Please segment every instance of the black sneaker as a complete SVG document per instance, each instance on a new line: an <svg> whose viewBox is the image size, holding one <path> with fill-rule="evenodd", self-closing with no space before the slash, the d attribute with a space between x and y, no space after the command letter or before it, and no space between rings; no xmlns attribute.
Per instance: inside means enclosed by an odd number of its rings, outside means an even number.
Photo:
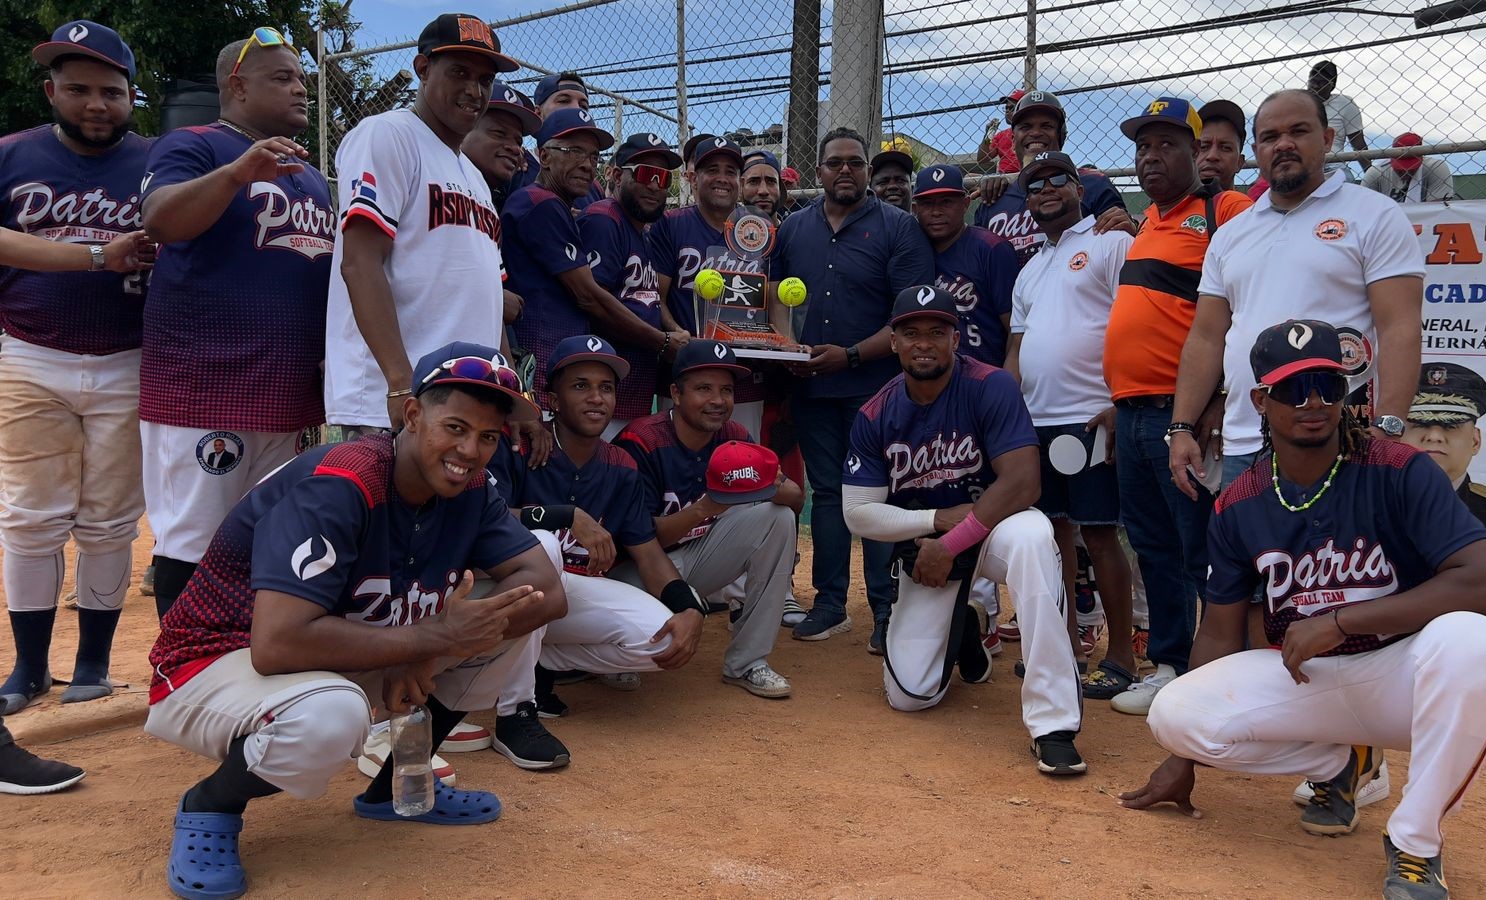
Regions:
<svg viewBox="0 0 1486 900"><path fill-rule="evenodd" d="M817 605L811 609L803 620L792 629L792 637L797 640L812 641L820 641L828 639L834 635L844 633L851 629L851 621L845 612L831 612Z"/></svg>
<svg viewBox="0 0 1486 900"><path fill-rule="evenodd" d="M1037 766L1040 772L1054 776L1064 776L1084 774L1088 768L1074 745L1074 732L1068 731L1050 732L1033 740L1032 751L1037 760Z"/></svg>
<svg viewBox="0 0 1486 900"><path fill-rule="evenodd" d="M1328 782L1313 782L1314 795L1302 813L1300 825L1308 833L1320 835L1337 835L1348 834L1355 830L1359 817L1357 801L1357 788L1371 780L1380 764L1381 756L1373 748L1365 746L1353 746L1348 762L1341 773Z"/></svg>
<svg viewBox="0 0 1486 900"><path fill-rule="evenodd" d="M536 704L530 701L519 705L515 714L497 717L491 746L521 768L531 770L559 768L569 763L570 755L566 747L542 725Z"/></svg>
<svg viewBox="0 0 1486 900"><path fill-rule="evenodd" d="M559 718L565 716L570 708L555 693L550 691L546 693L540 693L536 696L535 705L540 718Z"/></svg>
<svg viewBox="0 0 1486 900"><path fill-rule="evenodd" d="M1402 852L1392 842L1389 836L1384 833L1384 845L1388 873L1384 883L1383 900L1448 900L1448 891L1442 868L1442 855L1425 858Z"/></svg>
<svg viewBox="0 0 1486 900"><path fill-rule="evenodd" d="M63 790L79 782L86 775L83 769L60 762L40 758L14 743L8 743L0 747L0 793L23 795L44 794Z"/></svg>
<svg viewBox="0 0 1486 900"><path fill-rule="evenodd" d="M875 623L868 642L868 651L870 655L881 656L885 655L885 643L888 624L886 619Z"/></svg>

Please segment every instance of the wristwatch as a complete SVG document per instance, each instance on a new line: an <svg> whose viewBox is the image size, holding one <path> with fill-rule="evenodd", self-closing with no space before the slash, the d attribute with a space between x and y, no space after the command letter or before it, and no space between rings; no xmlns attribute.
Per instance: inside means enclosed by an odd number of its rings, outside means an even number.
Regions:
<svg viewBox="0 0 1486 900"><path fill-rule="evenodd" d="M860 352L858 346L854 345L845 349L848 368L857 368L861 365Z"/></svg>
<svg viewBox="0 0 1486 900"><path fill-rule="evenodd" d="M91 271L101 271L106 268L107 262L103 247L100 245L94 244L89 246L90 257L91 261Z"/></svg>
<svg viewBox="0 0 1486 900"><path fill-rule="evenodd" d="M1386 435L1391 438L1398 438L1403 435L1405 428L1405 423L1401 418L1391 415L1383 415L1375 418L1374 425L1377 427Z"/></svg>

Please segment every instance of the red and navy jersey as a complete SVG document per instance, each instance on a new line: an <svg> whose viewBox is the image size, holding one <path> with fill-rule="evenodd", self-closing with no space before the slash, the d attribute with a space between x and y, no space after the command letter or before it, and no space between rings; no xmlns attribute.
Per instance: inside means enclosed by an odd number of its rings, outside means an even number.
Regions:
<svg viewBox="0 0 1486 900"><path fill-rule="evenodd" d="M309 450L273 473L238 502L218 529L194 575L161 623L161 632L148 657L154 669L150 700L156 702L219 656L249 646L255 591L277 591L315 603L332 615L380 627L406 626L439 613L466 569L490 570L537 545L536 539L509 514L501 495L481 471L461 495L414 507L398 498L393 481L394 440L384 434Z"/></svg>
<svg viewBox="0 0 1486 900"><path fill-rule="evenodd" d="M1014 180L994 204L979 204L974 215L974 224L1008 240L1017 254L1020 265L1024 266L1046 241L1046 234L1027 208L1027 194L1018 181ZM1096 216L1113 207L1126 208L1123 198L1106 175L1090 170L1082 170L1079 176L1084 192L1082 212Z"/></svg>
<svg viewBox="0 0 1486 900"><path fill-rule="evenodd" d="M615 439L615 445L628 453L636 463L643 487L646 510L653 517L669 516L699 500L706 491L706 471L713 451L723 443L733 440L753 442L746 428L731 419L698 451L681 444L668 409L631 422ZM673 547L704 537L716 521L709 518L684 535Z"/></svg>
<svg viewBox="0 0 1486 900"><path fill-rule="evenodd" d="M932 404L923 407L909 398L902 373L889 382L861 408L852 427L849 450L843 468L843 484L864 487L888 487L888 504L910 509L940 509L975 501L996 479L991 462L998 456L1023 447L1038 447L1038 440L1018 385L1009 372L962 355L955 356L955 369L946 387Z"/></svg>
<svg viewBox="0 0 1486 900"><path fill-rule="evenodd" d="M645 501L645 491L634 459L626 452L601 440L594 456L580 468L559 446L554 446L546 465L528 470L521 455L512 454L520 467L512 474L514 507L570 505L579 507L608 531L619 547L631 547L646 543L655 537L654 523ZM565 569L578 574L587 574L588 551L577 543L568 528L555 531L561 547Z"/></svg>
<svg viewBox="0 0 1486 900"><path fill-rule="evenodd" d="M242 187L216 222L194 239L161 245L144 312L140 418L170 426L286 433L324 421L320 368L324 356L327 295L337 221L328 185L320 172L306 162L302 172ZM159 138L150 151L142 197L165 187L190 181L237 160L253 141L221 123L177 129Z"/></svg>
<svg viewBox="0 0 1486 900"><path fill-rule="evenodd" d="M116 146L97 156L77 155L57 139L52 124L0 137L0 226L57 242L100 245L142 227L140 186L151 142L133 133L127 134ZM0 267L0 329L22 341L74 354L103 355L139 348L147 273L77 272L42 272Z"/></svg>
<svg viewBox="0 0 1486 900"><path fill-rule="evenodd" d="M1327 614L1337 608L1406 592L1433 577L1444 560L1465 546L1486 538L1486 528L1456 495L1442 469L1427 456L1397 441L1369 441L1363 451L1342 463L1329 489L1307 510L1292 513L1280 505L1273 488L1272 456L1263 457L1220 494L1207 529L1210 564L1206 598L1208 603L1228 604L1248 601L1259 588L1265 596L1264 622L1268 639L1278 648L1289 625L1302 618ZM1408 635L1354 635L1326 655L1348 655L1376 649ZM1290 504L1303 502L1300 488L1282 478L1279 486Z"/></svg>
<svg viewBox="0 0 1486 900"><path fill-rule="evenodd" d="M587 207L576 220L588 264L598 285L613 295L640 319L655 328L662 328L658 277L644 233L630 222L617 200L603 199ZM630 374L618 384L614 417L627 420L647 415L652 411L657 382L658 358L654 347L641 347L615 340L615 348L630 364Z"/></svg>
<svg viewBox="0 0 1486 900"><path fill-rule="evenodd" d="M517 344L537 357L534 389L545 406L546 366L553 351L562 338L590 332L589 321L557 276L587 264L573 210L557 194L537 185L528 185L512 193L500 215L504 234L502 250L508 273L507 287L525 300L524 312L513 328Z"/></svg>
<svg viewBox="0 0 1486 900"><path fill-rule="evenodd" d="M1012 290L1021 267L1016 252L1008 241L982 228L968 226L948 249L935 253L935 285L954 296L960 316L960 352L997 367L1004 364L1007 348L1007 330L1001 318L1012 312Z"/></svg>

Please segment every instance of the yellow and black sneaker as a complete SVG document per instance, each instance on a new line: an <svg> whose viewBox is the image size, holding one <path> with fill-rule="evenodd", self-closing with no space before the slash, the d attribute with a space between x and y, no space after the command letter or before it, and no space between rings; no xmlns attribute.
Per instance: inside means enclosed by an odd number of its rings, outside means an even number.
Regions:
<svg viewBox="0 0 1486 900"><path fill-rule="evenodd" d="M1353 747L1346 767L1329 782L1313 782L1314 795L1302 813L1300 824L1303 829L1312 834L1333 836L1351 833L1355 829L1359 816L1357 800L1357 786L1368 783L1373 777L1382 757L1374 748L1358 745Z"/></svg>
<svg viewBox="0 0 1486 900"><path fill-rule="evenodd" d="M1385 832L1384 847L1388 870L1383 892L1384 900L1448 900L1448 889L1442 872L1442 856L1427 858L1417 856L1400 851Z"/></svg>

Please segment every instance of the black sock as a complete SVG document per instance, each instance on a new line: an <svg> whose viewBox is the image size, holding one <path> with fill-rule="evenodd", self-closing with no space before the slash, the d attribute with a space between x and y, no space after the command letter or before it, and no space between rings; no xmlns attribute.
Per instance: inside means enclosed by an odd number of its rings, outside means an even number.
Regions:
<svg viewBox="0 0 1486 900"><path fill-rule="evenodd" d="M464 718L465 712L451 710L444 706L435 698L430 696L425 704L431 716L432 752L436 752L441 743ZM363 795L365 801L371 803L384 803L392 800L392 784L394 769L394 758L390 752L383 766Z"/></svg>
<svg viewBox="0 0 1486 900"><path fill-rule="evenodd" d="M155 600L158 616L162 619L182 592L198 564L155 555L152 559L152 564L155 568Z"/></svg>
<svg viewBox="0 0 1486 900"><path fill-rule="evenodd" d="M0 693L17 693L36 694L48 672L48 656L56 614L56 607L47 610L31 611L9 611L16 650L16 662L11 675L0 688Z"/></svg>
<svg viewBox="0 0 1486 900"><path fill-rule="evenodd" d="M555 672L539 664L535 668L535 696L539 699L553 694L555 689Z"/></svg>
<svg viewBox="0 0 1486 900"><path fill-rule="evenodd" d="M230 742L228 754L218 769L187 792L183 800L183 812L214 812L242 815L249 800L278 793L280 789L248 771L243 752L246 736Z"/></svg>
<svg viewBox="0 0 1486 900"><path fill-rule="evenodd" d="M122 610L98 610L78 607L79 642L72 679L73 684L101 684L107 679L113 638Z"/></svg>

